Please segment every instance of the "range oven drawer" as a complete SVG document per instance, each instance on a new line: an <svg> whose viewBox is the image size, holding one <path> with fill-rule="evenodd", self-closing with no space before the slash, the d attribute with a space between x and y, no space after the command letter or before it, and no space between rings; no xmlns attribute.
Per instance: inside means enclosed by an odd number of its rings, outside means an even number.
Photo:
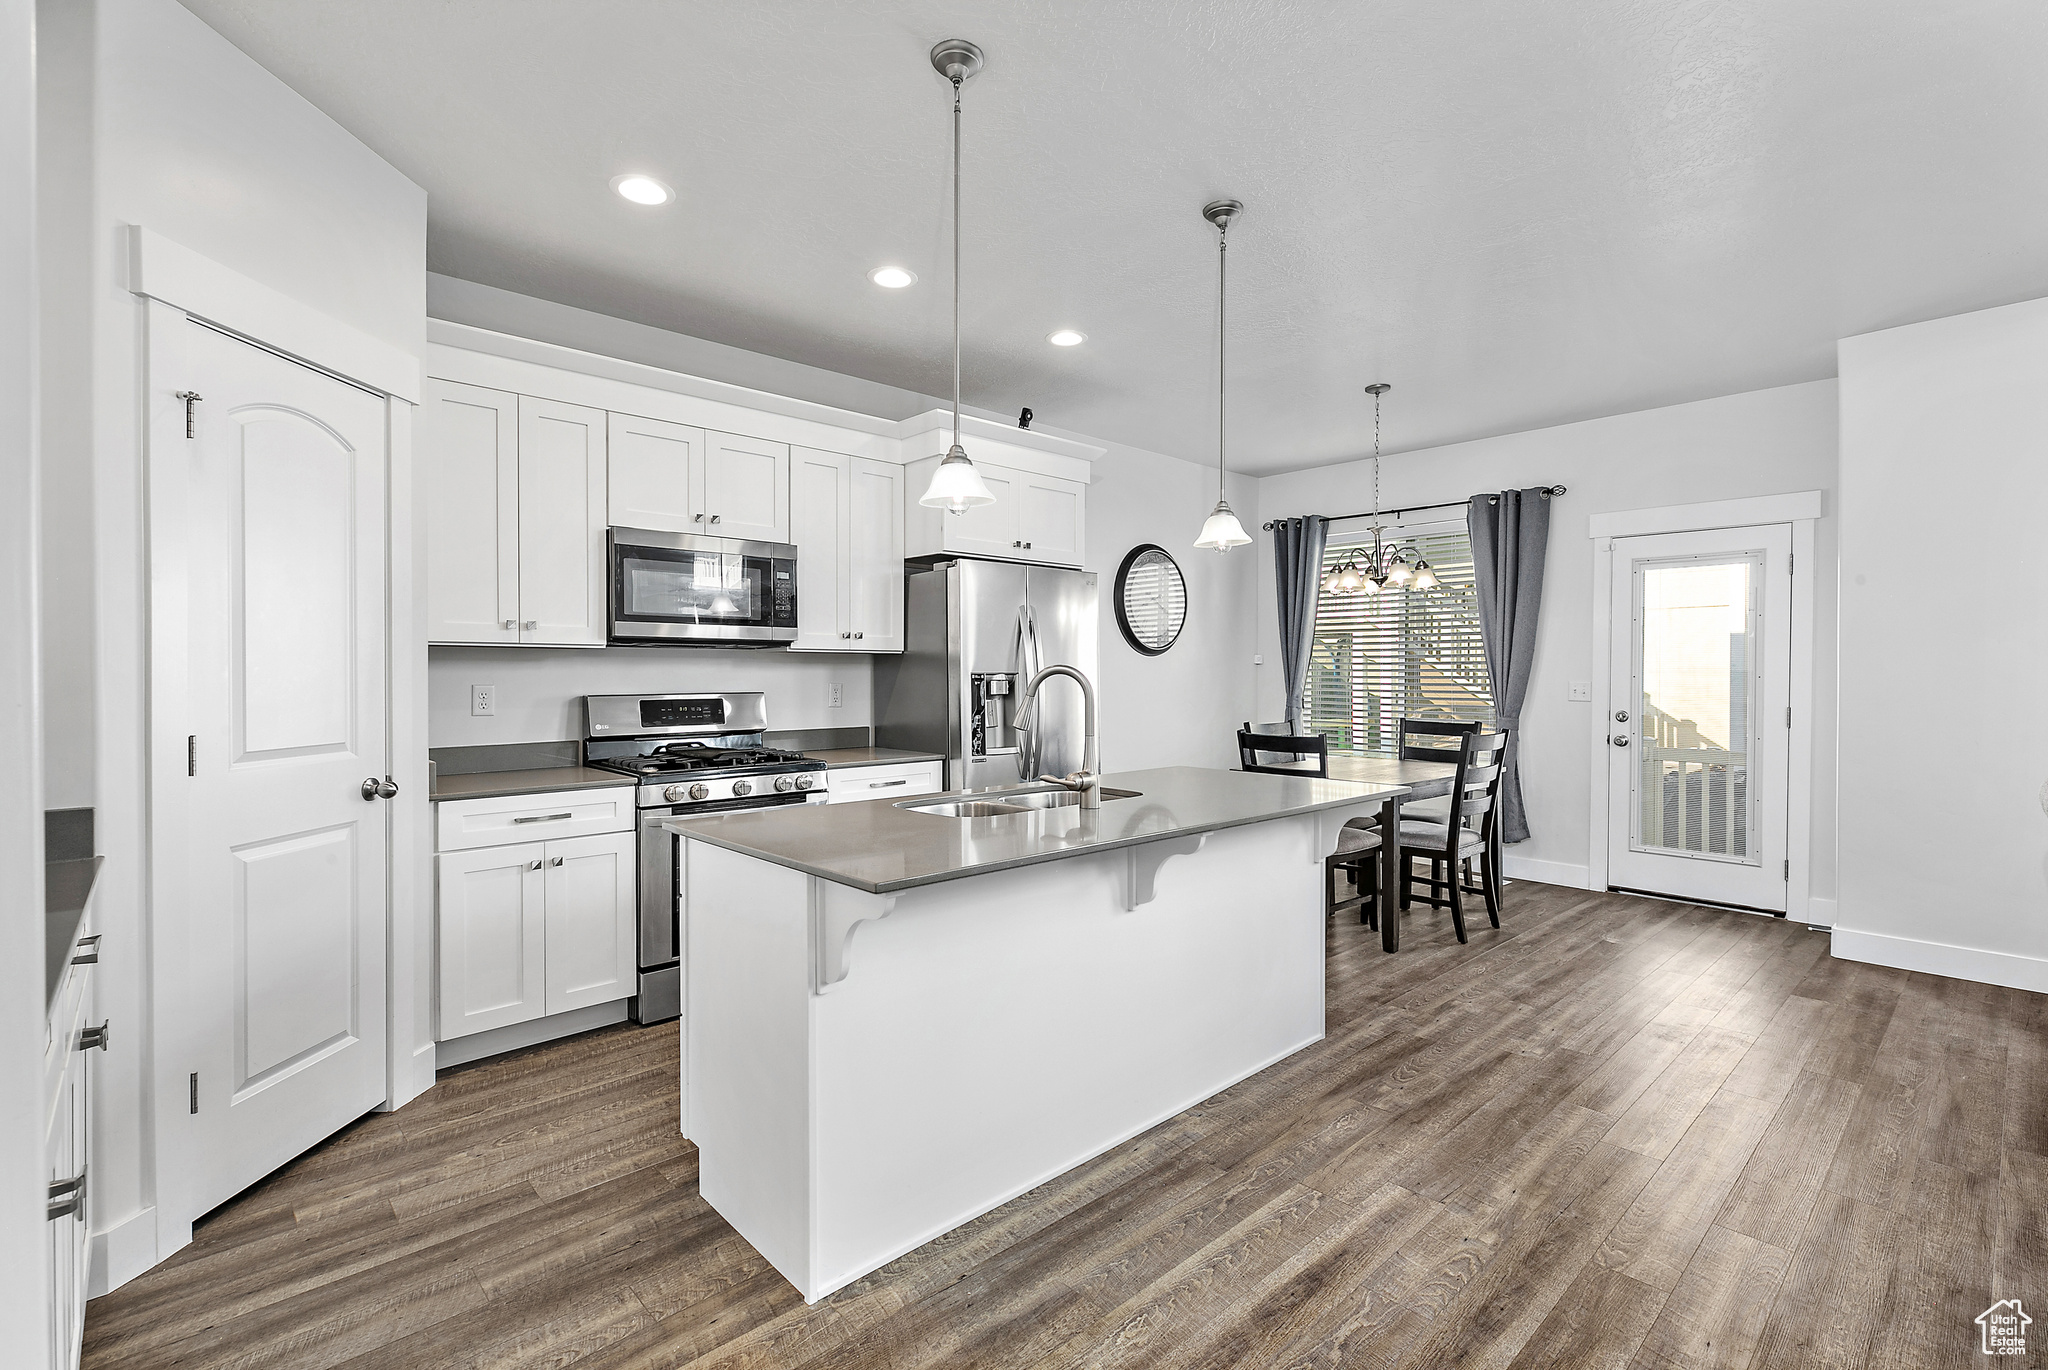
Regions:
<svg viewBox="0 0 2048 1370"><path fill-rule="evenodd" d="M441 801L437 806L437 851L446 852L512 843L559 839L601 833L632 831L635 827L636 789L630 783L614 787L487 798Z"/></svg>

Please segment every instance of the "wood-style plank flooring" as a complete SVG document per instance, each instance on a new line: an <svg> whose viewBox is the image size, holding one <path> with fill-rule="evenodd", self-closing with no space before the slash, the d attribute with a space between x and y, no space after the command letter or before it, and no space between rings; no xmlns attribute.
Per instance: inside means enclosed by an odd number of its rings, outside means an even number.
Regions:
<svg viewBox="0 0 2048 1370"><path fill-rule="evenodd" d="M697 1196L695 1149L676 1135L676 1030L619 1027L453 1072L404 1110L366 1119L220 1209L174 1259L89 1307L84 1364L94 1370L205 1368L653 1367L1286 1366L1934 1367L1978 1364L1974 1316L2004 1296L2040 1301L2033 1358L2048 1344L2048 998L1829 959L1826 937L1780 920L1519 882L1509 888L1503 929L1456 944L1445 915L1416 910L1395 957L1353 921L1329 930L1327 1040L810 1307Z"/></svg>

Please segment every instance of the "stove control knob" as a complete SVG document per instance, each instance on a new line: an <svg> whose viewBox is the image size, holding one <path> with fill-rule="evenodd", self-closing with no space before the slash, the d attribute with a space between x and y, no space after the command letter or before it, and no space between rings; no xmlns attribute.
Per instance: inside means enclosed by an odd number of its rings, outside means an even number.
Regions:
<svg viewBox="0 0 2048 1370"><path fill-rule="evenodd" d="M801 791L812 789L815 783L814 778L808 775L803 775L796 778L795 783L795 788Z"/></svg>
<svg viewBox="0 0 2048 1370"><path fill-rule="evenodd" d="M779 792L788 792L794 788L795 783L792 777L785 776L776 778L774 784L775 790Z"/></svg>
<svg viewBox="0 0 2048 1370"><path fill-rule="evenodd" d="M735 796L745 796L751 794L753 789L751 782L744 780L736 780L733 784L732 791Z"/></svg>
<svg viewBox="0 0 2048 1370"><path fill-rule="evenodd" d="M701 783L690 785L688 792L688 797L693 800L702 800L708 798L710 791L708 786Z"/></svg>
<svg viewBox="0 0 2048 1370"><path fill-rule="evenodd" d="M670 785L663 792L663 798L670 803L678 802L683 798L684 787L679 785Z"/></svg>

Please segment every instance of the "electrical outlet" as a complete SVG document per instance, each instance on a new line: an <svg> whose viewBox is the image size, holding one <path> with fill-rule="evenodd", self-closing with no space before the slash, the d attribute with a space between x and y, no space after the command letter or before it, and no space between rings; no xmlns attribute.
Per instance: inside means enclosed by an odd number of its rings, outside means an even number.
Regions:
<svg viewBox="0 0 2048 1370"><path fill-rule="evenodd" d="M495 686L486 684L472 685L471 702L471 716L484 717L495 716Z"/></svg>
<svg viewBox="0 0 2048 1370"><path fill-rule="evenodd" d="M831 682L828 686L828 707L836 709L843 707L843 685L838 682Z"/></svg>
<svg viewBox="0 0 2048 1370"><path fill-rule="evenodd" d="M1569 700L1573 702L1590 702L1591 696L1591 681L1572 681L1569 685Z"/></svg>

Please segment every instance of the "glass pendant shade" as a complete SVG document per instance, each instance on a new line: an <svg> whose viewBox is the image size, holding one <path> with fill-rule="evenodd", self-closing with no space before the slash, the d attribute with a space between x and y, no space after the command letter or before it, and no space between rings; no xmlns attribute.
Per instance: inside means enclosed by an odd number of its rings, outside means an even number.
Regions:
<svg viewBox="0 0 2048 1370"><path fill-rule="evenodd" d="M1435 588L1439 582L1433 570L1425 560L1417 563L1411 588L1420 591L1425 591Z"/></svg>
<svg viewBox="0 0 2048 1370"><path fill-rule="evenodd" d="M1219 500L1215 508L1205 522L1194 546L1199 549L1212 549L1221 552L1233 547L1247 545L1252 542L1226 500Z"/></svg>
<svg viewBox="0 0 2048 1370"><path fill-rule="evenodd" d="M1414 570L1398 552L1386 569L1386 580L1396 586L1405 585L1414 577Z"/></svg>
<svg viewBox="0 0 2048 1370"><path fill-rule="evenodd" d="M969 508L994 503L994 496L990 493L975 467L962 448L956 444L936 469L926 491L919 499L920 506L944 508L959 514Z"/></svg>

